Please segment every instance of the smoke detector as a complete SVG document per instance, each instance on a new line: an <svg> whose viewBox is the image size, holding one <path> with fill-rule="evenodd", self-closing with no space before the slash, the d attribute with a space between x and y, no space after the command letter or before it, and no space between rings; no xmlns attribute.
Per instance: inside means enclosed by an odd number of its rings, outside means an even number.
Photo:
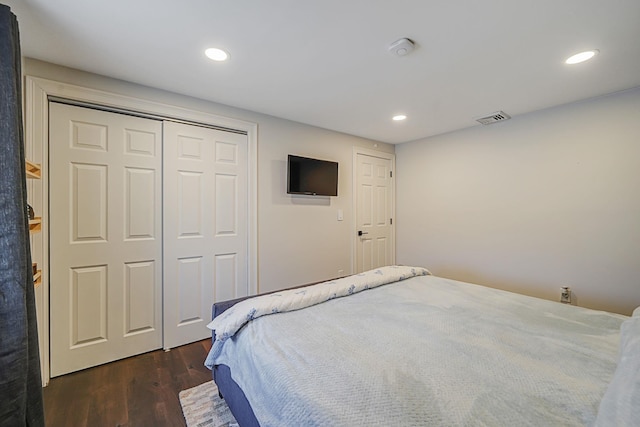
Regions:
<svg viewBox="0 0 640 427"><path fill-rule="evenodd" d="M502 111L498 111L486 116L478 118L475 120L483 125L487 125L507 120L511 118L512 117Z"/></svg>
<svg viewBox="0 0 640 427"><path fill-rule="evenodd" d="M414 50L415 46L414 42L407 38L403 38L396 41L389 46L389 51L398 56L404 56Z"/></svg>

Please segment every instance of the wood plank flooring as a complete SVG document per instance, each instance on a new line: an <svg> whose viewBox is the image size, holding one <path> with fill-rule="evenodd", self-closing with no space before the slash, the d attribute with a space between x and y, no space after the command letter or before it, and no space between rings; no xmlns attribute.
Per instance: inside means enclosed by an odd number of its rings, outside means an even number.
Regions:
<svg viewBox="0 0 640 427"><path fill-rule="evenodd" d="M211 372L202 365L211 346L211 340L204 340L167 351L159 350L93 368L51 379L49 385L43 389L46 425L50 427L107 427L127 427L186 426L178 396L179 391L201 384L212 379Z"/></svg>

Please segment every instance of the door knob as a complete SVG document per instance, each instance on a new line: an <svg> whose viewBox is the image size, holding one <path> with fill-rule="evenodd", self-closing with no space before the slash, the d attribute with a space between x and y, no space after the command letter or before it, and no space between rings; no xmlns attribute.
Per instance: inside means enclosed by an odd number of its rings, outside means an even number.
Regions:
<svg viewBox="0 0 640 427"><path fill-rule="evenodd" d="M360 236L368 234L368 232L364 232L360 230L359 232L358 230L358 236Z"/></svg>

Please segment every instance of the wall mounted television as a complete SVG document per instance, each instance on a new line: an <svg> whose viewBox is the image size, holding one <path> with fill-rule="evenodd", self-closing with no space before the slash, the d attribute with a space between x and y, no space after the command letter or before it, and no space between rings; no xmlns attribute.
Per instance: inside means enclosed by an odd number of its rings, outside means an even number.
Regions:
<svg viewBox="0 0 640 427"><path fill-rule="evenodd" d="M330 161L316 159L292 155L288 155L287 182L287 194L297 194L327 196L338 196L338 163Z"/></svg>

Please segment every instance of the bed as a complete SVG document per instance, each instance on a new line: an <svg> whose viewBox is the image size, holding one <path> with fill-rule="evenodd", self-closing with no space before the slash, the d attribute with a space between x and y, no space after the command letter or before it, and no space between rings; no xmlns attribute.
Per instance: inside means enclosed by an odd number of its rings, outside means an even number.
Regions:
<svg viewBox="0 0 640 427"><path fill-rule="evenodd" d="M567 305L434 276L422 267L389 266L345 278L256 297L214 304L211 327L215 339L205 363L213 372L215 382L241 426L454 426L458 425L613 426L637 425L640 415L640 308L631 317Z"/></svg>

